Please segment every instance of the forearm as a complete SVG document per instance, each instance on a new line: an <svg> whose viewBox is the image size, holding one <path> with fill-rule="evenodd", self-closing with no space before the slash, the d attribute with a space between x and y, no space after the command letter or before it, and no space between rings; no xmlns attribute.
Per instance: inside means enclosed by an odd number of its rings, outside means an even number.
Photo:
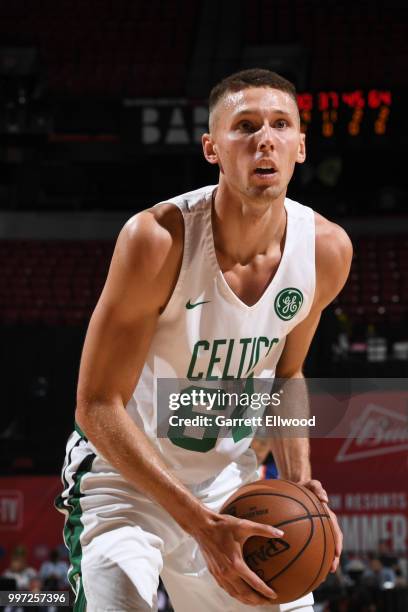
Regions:
<svg viewBox="0 0 408 612"><path fill-rule="evenodd" d="M311 479L310 450L309 438L280 438L274 438L271 442L271 449L277 468L279 476L284 479L290 480L294 482L303 482Z"/></svg>
<svg viewBox="0 0 408 612"><path fill-rule="evenodd" d="M280 477L296 482L311 480L310 445L307 427L292 427L280 427L274 430L273 435L270 440L270 446L277 468ZM284 417L290 417L300 419L309 418L309 403L306 383L302 374L298 372L295 376L277 381L279 388L283 390L281 394L281 401L275 412Z"/></svg>
<svg viewBox="0 0 408 612"><path fill-rule="evenodd" d="M266 459L270 451L270 441L265 438L254 438L251 444L251 446L255 453L258 461L258 465L262 465Z"/></svg>
<svg viewBox="0 0 408 612"><path fill-rule="evenodd" d="M193 535L198 525L212 518L213 513L204 506L177 478L172 475L161 457L146 436L135 424L124 409L123 404L105 403L96 403L84 409L78 406L76 413L76 419L79 425L89 439L103 456L129 483L162 506L176 521L184 530Z"/></svg>

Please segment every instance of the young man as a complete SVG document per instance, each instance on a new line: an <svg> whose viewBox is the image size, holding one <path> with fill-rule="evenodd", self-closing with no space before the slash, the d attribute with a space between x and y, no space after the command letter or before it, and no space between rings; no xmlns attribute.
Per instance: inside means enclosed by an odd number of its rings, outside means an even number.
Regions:
<svg viewBox="0 0 408 612"><path fill-rule="evenodd" d="M65 489L56 504L66 515L65 538L71 553L70 579L77 592L76 610L155 610L158 579L160 573L177 612L245 611L262 604L269 610L312 610L312 595L279 607L273 604L274 592L246 565L242 556L242 544L250 536L278 537L280 530L217 513L225 501L238 487L257 478L255 461L249 438L217 440L209 450L185 435L175 438L157 439L156 390L158 378L222 379L225 371L237 378L302 377L302 366L323 308L332 301L346 281L352 254L351 243L342 229L285 196L295 165L305 160L305 138L301 131L294 86L273 72L255 69L232 75L213 88L210 97L210 132L202 137L205 159L220 168L219 184L181 195L132 217L120 232L105 286L89 325L80 367L76 414L77 429L68 441L63 477ZM318 481L311 481L308 440L283 438L270 442L281 477L306 484L327 502L327 495ZM337 528L336 568L341 547L341 536Z"/></svg>

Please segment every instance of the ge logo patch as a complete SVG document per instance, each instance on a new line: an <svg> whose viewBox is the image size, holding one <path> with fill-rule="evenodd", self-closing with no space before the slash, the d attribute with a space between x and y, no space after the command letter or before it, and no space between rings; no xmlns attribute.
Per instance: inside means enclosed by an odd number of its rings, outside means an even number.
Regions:
<svg viewBox="0 0 408 612"><path fill-rule="evenodd" d="M286 321L292 319L300 309L303 303L303 294L299 289L293 288L286 288L279 292L275 299L274 306L276 314L283 320Z"/></svg>

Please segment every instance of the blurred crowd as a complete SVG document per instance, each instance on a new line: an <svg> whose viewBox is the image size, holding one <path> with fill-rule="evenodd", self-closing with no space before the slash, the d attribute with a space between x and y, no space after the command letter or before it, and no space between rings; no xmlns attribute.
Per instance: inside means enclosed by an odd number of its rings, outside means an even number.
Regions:
<svg viewBox="0 0 408 612"><path fill-rule="evenodd" d="M35 569L28 564L27 555L27 550L25 546L20 545L15 547L11 554L9 567L4 571L0 579L0 590L7 591L27 591L31 593L38 593L46 591L66 591L70 589L67 578L68 564L65 560L61 558L58 550L51 551L49 558L42 563L38 570ZM45 612L53 612L58 609L53 606L40 606L35 609ZM16 607L6 606L3 612L8 612L12 610L15 612L25 611L24 607Z"/></svg>
<svg viewBox="0 0 408 612"><path fill-rule="evenodd" d="M329 574L327 578L315 592L315 612L395 612L408 610L407 558L399 557L390 551L386 541L380 541L378 550L364 555L350 555L343 553L339 567L335 574Z"/></svg>
<svg viewBox="0 0 408 612"><path fill-rule="evenodd" d="M386 542L381 540L377 552L363 555L350 555L343 553L337 572L329 575L325 581L315 592L315 612L405 612L408 608L408 564L406 558L400 558L390 551ZM51 551L48 559L43 562L37 571L27 563L27 549L23 546L18 546L12 551L9 566L0 578L1 584L0 590L18 590L36 593L47 591L70 590L67 578L68 564L61 556L58 550ZM173 610L167 594L161 581L158 592L158 611L169 612ZM3 607L4 612L24 612L24 607ZM57 608L44 606L36 609L42 612L56 612Z"/></svg>
<svg viewBox="0 0 408 612"><path fill-rule="evenodd" d="M49 558L42 563L38 570L28 565L28 552L25 546L20 545L15 547L11 553L9 566L0 577L0 591L26 591L32 593L38 593L46 591L71 591L67 576L69 567L67 561L61 557L60 552L56 549L51 551ZM173 610L163 585L160 581L158 593L158 612L169 612ZM21 606L7 606L0 608L3 612L22 612L29 611L33 608ZM39 606L34 608L40 612L57 612L58 608L51 606ZM73 608L63 607L68 612ZM72 594L70 602L74 600Z"/></svg>

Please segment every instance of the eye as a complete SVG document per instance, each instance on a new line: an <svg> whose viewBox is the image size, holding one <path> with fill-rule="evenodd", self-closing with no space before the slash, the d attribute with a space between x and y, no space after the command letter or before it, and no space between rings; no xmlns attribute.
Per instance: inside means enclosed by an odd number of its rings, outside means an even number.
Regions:
<svg viewBox="0 0 408 612"><path fill-rule="evenodd" d="M251 133L256 131L256 129L257 129L253 123L248 120L243 120L245 121L241 121L238 125L238 128L243 131Z"/></svg>
<svg viewBox="0 0 408 612"><path fill-rule="evenodd" d="M283 129L289 125L288 121L285 119L279 119L275 122L274 126L278 128L279 129Z"/></svg>

